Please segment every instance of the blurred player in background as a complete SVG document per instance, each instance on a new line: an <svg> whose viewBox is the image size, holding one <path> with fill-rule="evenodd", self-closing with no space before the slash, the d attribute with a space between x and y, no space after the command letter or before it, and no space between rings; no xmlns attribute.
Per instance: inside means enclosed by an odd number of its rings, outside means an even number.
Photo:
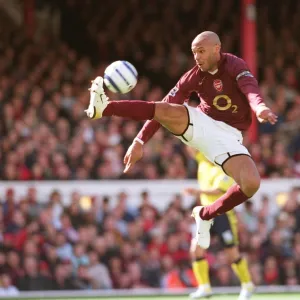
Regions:
<svg viewBox="0 0 300 300"><path fill-rule="evenodd" d="M211 230L212 233L217 235L224 248L232 268L239 279L242 287L240 293L239 300L243 300L250 299L254 289L254 286L251 280L247 262L241 255L238 248L238 237L237 218L234 211L231 210L226 213L219 216L215 217ZM210 162L199 152L192 148L188 147L187 149L189 153L198 162L198 168L197 177L200 189L190 188L186 188L183 193L200 198L201 205L209 205L215 201L227 191L234 183L233 179L226 175L221 169ZM205 250L200 247L195 239L192 239L190 251L192 260L193 271L199 285L198 289L189 295L193 299L202 298L212 295L212 291L209 278L209 264L205 257Z"/></svg>
<svg viewBox="0 0 300 300"><path fill-rule="evenodd" d="M128 171L143 156L143 144L147 142L162 125L186 144L198 150L212 162L222 167L225 173L234 179L236 183L229 188L225 194L208 206L198 206L193 209L193 215L197 225L196 238L201 248L208 248L210 243L210 229L213 218L230 210L234 207L244 202L256 193L260 185L260 178L259 173L247 149L242 144L243 139L242 132L248 129L251 123L252 109L259 121L264 122L276 123L277 117L266 105L261 97L257 81L251 73L243 60L231 54L221 52L221 43L217 33L206 31L196 36L192 43L191 48L196 64L192 69L183 75L176 85L161 102L130 101L108 101L103 88L103 77L97 77L91 87L90 105L86 111L89 118L96 119L105 116L117 116L139 120L151 120L146 123L127 151L124 161L126 165L124 172ZM200 99L200 105L196 108L183 105L188 99L192 92L196 92Z"/></svg>

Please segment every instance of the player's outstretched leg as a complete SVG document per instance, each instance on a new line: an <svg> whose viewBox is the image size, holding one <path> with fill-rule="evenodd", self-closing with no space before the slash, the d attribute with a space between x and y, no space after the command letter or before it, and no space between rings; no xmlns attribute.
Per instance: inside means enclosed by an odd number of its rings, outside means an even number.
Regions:
<svg viewBox="0 0 300 300"><path fill-rule="evenodd" d="M157 121L175 135L179 135L183 134L187 127L189 118L186 108L182 105L164 102L150 102L134 100L113 101L109 101L108 97L105 94L103 87L103 78L99 76L94 80L90 89L90 103L88 109L85 111L90 119L98 119L104 116L117 116L131 119L139 121L146 120L151 120L153 119Z"/></svg>
<svg viewBox="0 0 300 300"><path fill-rule="evenodd" d="M109 101L109 99L106 95L103 88L103 78L99 76L92 82L90 90L90 103L88 109L85 111L90 119L98 119L104 116L111 116L113 115L130 118L136 120L142 120L153 119L155 110L155 105L153 102L135 101Z"/></svg>

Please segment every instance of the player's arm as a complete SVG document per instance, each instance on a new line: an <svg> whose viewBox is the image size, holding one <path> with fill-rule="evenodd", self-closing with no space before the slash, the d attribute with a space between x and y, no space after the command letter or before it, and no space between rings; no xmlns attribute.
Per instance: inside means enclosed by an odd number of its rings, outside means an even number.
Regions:
<svg viewBox="0 0 300 300"><path fill-rule="evenodd" d="M272 124L275 124L277 120L277 116L271 111L271 109L266 106L261 95L257 80L256 79L249 70L247 65L244 60L236 57L232 62L232 67L231 72L235 79L240 90L247 98L252 109L255 113L257 117L260 122L264 122L268 121Z"/></svg>

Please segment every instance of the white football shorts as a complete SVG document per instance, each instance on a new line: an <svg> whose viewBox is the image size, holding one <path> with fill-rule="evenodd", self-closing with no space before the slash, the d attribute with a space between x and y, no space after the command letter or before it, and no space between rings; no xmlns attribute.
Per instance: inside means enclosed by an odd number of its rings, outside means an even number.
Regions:
<svg viewBox="0 0 300 300"><path fill-rule="evenodd" d="M181 135L174 135L177 137L184 143L200 151L208 160L217 165L222 166L231 156L244 155L250 156L250 155L246 147L242 144L243 138L241 131L221 121L217 121L205 114L199 109L186 105L189 116L189 124L185 132Z"/></svg>

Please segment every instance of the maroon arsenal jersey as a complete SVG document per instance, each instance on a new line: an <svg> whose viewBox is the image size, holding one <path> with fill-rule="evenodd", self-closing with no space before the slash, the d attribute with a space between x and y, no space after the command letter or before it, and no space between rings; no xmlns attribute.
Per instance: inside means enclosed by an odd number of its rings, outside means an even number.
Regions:
<svg viewBox="0 0 300 300"><path fill-rule="evenodd" d="M218 65L218 69L213 74L208 72L202 72L198 66L196 66L182 76L176 85L163 100L167 102L182 104L189 99L190 93L196 92L200 99L199 109L215 120L222 121L242 131L248 129L251 123L251 107L254 113L259 105L264 105L259 89L257 81L249 70L244 60L228 53L222 53L221 58ZM145 142L150 139L160 126L158 122L153 120L146 122L143 128L138 135L138 138Z"/></svg>

